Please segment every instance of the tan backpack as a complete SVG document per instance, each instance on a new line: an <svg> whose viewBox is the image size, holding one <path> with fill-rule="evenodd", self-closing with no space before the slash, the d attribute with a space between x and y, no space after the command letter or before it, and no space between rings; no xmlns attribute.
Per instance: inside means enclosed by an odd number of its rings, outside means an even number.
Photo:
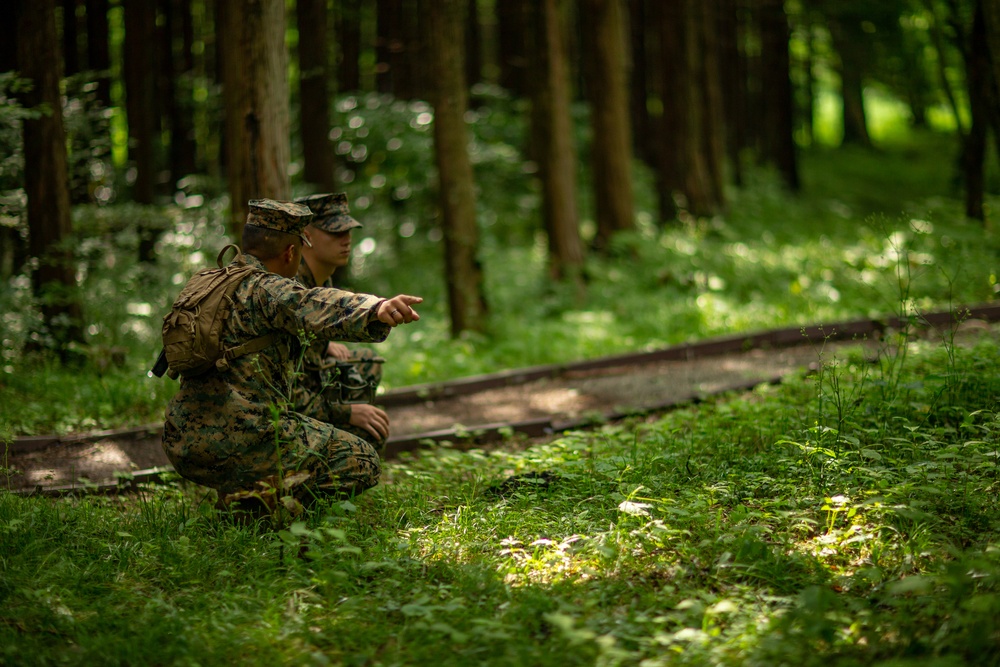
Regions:
<svg viewBox="0 0 1000 667"><path fill-rule="evenodd" d="M217 268L204 269L196 274L188 281L163 321L162 332L163 350L152 373L162 377L164 370L172 379L180 375L186 378L199 376L211 370L226 371L232 359L262 350L276 340L275 333L255 338L239 346L224 349L222 339L224 324L231 313L233 304L232 295L246 277L262 270L247 264L246 259L237 246L231 244L223 248L217 259ZM223 257L230 248L235 249L237 254L233 262L223 267Z"/></svg>

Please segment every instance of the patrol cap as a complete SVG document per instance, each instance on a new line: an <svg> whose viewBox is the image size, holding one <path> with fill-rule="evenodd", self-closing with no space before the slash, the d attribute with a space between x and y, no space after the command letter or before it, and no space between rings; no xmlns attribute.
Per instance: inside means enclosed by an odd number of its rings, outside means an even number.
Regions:
<svg viewBox="0 0 1000 667"><path fill-rule="evenodd" d="M303 229L311 222L313 215L308 207L292 202L286 202L267 199L253 199L248 202L249 212L246 224L269 229L299 236L304 244L312 248L311 243L302 233Z"/></svg>
<svg viewBox="0 0 1000 667"><path fill-rule="evenodd" d="M354 228L362 227L361 223L350 216L347 197L346 193L335 193L331 194L318 194L296 199L295 202L306 206L313 212L314 216L311 225L328 232L337 233L347 231Z"/></svg>

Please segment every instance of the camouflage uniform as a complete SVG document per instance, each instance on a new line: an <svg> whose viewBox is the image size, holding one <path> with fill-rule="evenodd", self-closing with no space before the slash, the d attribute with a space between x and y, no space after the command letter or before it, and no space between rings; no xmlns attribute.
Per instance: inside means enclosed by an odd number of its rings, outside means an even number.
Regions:
<svg viewBox="0 0 1000 667"><path fill-rule="evenodd" d="M317 341L310 345L305 353L303 375L299 378L300 392L297 396L297 405L301 411L319 420L328 422L372 442L380 452L384 451L385 441L375 436L366 429L350 425L351 407L340 400L338 392L342 382L350 387L369 387L372 397L382 378L382 364L384 360L370 349L358 348L351 350L352 357L340 366L342 370L338 373L335 359L326 356L326 341ZM338 233L361 227L360 223L350 216L346 193L312 195L296 199L295 203L307 206L314 214L312 225L327 232ZM334 287L331 277L322 285L318 285L307 262L303 258L298 271L297 280L307 287Z"/></svg>
<svg viewBox="0 0 1000 667"><path fill-rule="evenodd" d="M234 293L235 305L222 333L227 347L276 331L278 339L260 352L233 359L227 371L214 371L191 378L182 378L180 388L167 407L163 443L168 458L182 477L219 490L220 495L249 490L263 481L275 486L280 476L296 498L306 503L318 494L337 492L360 492L377 484L381 469L378 452L367 440L292 410L295 368L301 356L300 333L321 340L380 342L386 338L391 328L377 319L380 297L326 288L307 288L297 282L267 271L257 258L247 255L245 260L261 270L247 277ZM311 217L307 208L291 204L253 200L248 223L295 234Z"/></svg>

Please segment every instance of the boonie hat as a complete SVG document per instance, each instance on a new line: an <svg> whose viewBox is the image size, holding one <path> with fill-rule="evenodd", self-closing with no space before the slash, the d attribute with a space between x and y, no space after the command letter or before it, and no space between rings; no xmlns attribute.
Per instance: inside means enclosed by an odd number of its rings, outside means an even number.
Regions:
<svg viewBox="0 0 1000 667"><path fill-rule="evenodd" d="M311 243L302 233L303 229L311 222L313 214L307 206L291 202L286 202L267 199L253 199L248 202L249 212L246 224L269 229L299 236L305 245L312 247Z"/></svg>
<svg viewBox="0 0 1000 667"><path fill-rule="evenodd" d="M347 231L354 228L362 227L361 223L349 215L347 193L334 193L332 194L319 194L298 198L294 202L307 206L313 212L314 217L311 223L314 227L328 232L337 233Z"/></svg>

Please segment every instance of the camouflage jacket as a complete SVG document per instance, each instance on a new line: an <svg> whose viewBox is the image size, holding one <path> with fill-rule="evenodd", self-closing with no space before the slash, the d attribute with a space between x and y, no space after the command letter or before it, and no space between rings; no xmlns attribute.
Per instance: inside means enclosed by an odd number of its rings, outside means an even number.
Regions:
<svg viewBox="0 0 1000 667"><path fill-rule="evenodd" d="M264 334L278 332L278 340L262 351L232 360L229 370L181 380L180 388L167 407L163 441L164 449L177 471L185 478L226 491L242 488L277 471L278 449L320 449L334 434L336 427L294 411L293 391L301 355L300 334L323 341L340 340L378 343L387 337L391 327L377 320L379 297L323 287L308 288L297 282L266 271L257 258L248 255L247 260L262 270L248 277L235 291L233 312L222 331L226 346L237 345Z"/></svg>

